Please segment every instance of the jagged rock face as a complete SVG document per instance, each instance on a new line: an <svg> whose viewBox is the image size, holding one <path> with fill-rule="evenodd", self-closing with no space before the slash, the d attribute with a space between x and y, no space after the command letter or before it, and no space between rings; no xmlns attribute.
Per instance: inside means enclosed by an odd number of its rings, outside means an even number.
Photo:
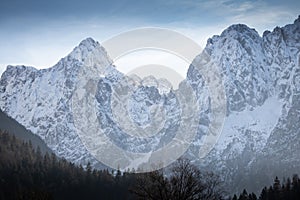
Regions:
<svg viewBox="0 0 300 200"><path fill-rule="evenodd" d="M267 184L274 174L290 176L295 173L300 164L299 127L300 111L300 55L300 18L293 23L282 28L275 28L272 32L266 31L261 38L256 31L244 25L232 25L219 36L214 36L208 41L203 53L196 57L189 69L187 75L187 81L195 91L202 109L199 117L200 121L197 136L185 155L200 165L221 173L223 178L230 182L232 192L238 192L244 187L257 191L263 184ZM76 163L85 164L89 161L96 166L101 166L88 152L79 138L74 123L71 98L82 72L88 72L96 68L101 72L101 77L98 82L95 98L97 102L97 116L102 128L114 143L129 151L136 152L146 152L157 149L170 141L180 122L180 111L176 97L172 90L162 92L154 86L140 85L132 96L128 104L130 116L137 125L144 126L151 122L151 105L162 106L166 111L166 122L159 133L148 138L138 138L132 137L125 132L115 123L111 105L112 88L125 76L116 70L103 47L89 37L80 43L68 56L60 60L56 65L49 69L37 70L31 67L19 66L8 66L0 81L0 107L3 111L43 139L56 154ZM204 55L209 56L208 63L200 67L208 67L212 64L216 66L221 74L227 98L227 115L221 136L214 148L201 162L197 156L201 142L201 138L206 131L211 120L209 98L204 79L195 66L200 63ZM280 174L279 170L288 166L287 171ZM266 170L259 170L262 166ZM269 164L273 166L273 171Z"/></svg>
<svg viewBox="0 0 300 200"><path fill-rule="evenodd" d="M249 28L245 25L240 24L231 26L227 29L219 36L215 36L208 40L205 50L210 57L211 61L210 62L219 67L220 73L222 74L227 96L228 104L228 112L237 111L241 111L247 108L252 108L263 104L263 103L269 95L269 91L268 78L265 72L267 66L264 65L263 58L262 39L255 30ZM187 78L192 79L199 72L195 72L191 67L187 77Z"/></svg>

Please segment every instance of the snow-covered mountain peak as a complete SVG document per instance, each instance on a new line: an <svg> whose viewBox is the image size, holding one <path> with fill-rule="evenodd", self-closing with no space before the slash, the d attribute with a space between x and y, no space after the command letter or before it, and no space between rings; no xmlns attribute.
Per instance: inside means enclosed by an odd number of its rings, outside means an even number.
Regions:
<svg viewBox="0 0 300 200"><path fill-rule="evenodd" d="M78 61L84 65L85 66L93 66L106 67L112 64L112 60L109 57L106 51L100 44L100 43L95 41L91 38L88 38L82 41L81 41L79 45L73 49L73 50L68 56L63 59L63 61L69 61L74 60Z"/></svg>
<svg viewBox="0 0 300 200"><path fill-rule="evenodd" d="M262 43L263 41L255 29L252 29L243 24L236 24L229 27L222 32L220 36L214 36L210 39L208 41L203 53L196 57L188 74L188 78L201 85L202 84L192 66L200 66L209 67L214 64L222 75L227 97L227 109L228 113L235 111L241 111L245 109L252 109L258 105L262 105L269 95L269 83L268 78L265 72L267 67L264 65L264 61ZM208 63L202 63L198 61L208 60ZM205 57L209 57L206 60Z"/></svg>
<svg viewBox="0 0 300 200"><path fill-rule="evenodd" d="M10 76L19 74L25 71L37 71L37 69L33 67L21 65L11 66L13 65L8 65L5 71L2 75L3 76L5 76L10 75Z"/></svg>
<svg viewBox="0 0 300 200"><path fill-rule="evenodd" d="M5 92L6 88L5 89L6 85L10 82L14 82L16 84L20 82L20 83L24 83L26 80L27 79L33 79L36 75L37 69L32 67L28 67L23 65L11 66L13 65L8 65L5 71L1 76L0 83L0 90L1 92Z"/></svg>
<svg viewBox="0 0 300 200"><path fill-rule="evenodd" d="M208 40L205 49L209 55L214 51L222 52L227 53L231 53L237 50L237 49L241 49L241 51L237 51L241 53L241 54L235 56L243 56L247 54L252 57L256 50L262 48L260 47L262 40L262 39L256 30L248 27L247 25L241 24L234 24L229 27L222 32L221 35L216 35L209 39ZM223 50L219 49L223 48ZM218 52L214 52L215 54Z"/></svg>
<svg viewBox="0 0 300 200"><path fill-rule="evenodd" d="M90 37L89 37L85 39L80 42L79 46L82 47L89 47L94 46L94 47L99 44L99 43L92 38Z"/></svg>
<svg viewBox="0 0 300 200"><path fill-rule="evenodd" d="M235 24L230 26L222 32L221 36L226 37L224 36L239 34L248 35L252 35L259 36L258 32L255 29L251 28L244 24Z"/></svg>

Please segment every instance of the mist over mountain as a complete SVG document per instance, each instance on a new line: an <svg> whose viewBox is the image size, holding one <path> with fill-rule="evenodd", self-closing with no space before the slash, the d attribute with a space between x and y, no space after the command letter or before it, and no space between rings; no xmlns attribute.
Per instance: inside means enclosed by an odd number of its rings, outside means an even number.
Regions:
<svg viewBox="0 0 300 200"><path fill-rule="evenodd" d="M241 24L232 25L222 32L221 36L214 36L208 40L204 51L195 58L188 71L186 80L193 88L197 95L199 103L204 108L200 114L200 123L196 137L185 155L195 163L204 168L211 169L217 173L230 184L230 192L238 192L245 188L251 191L258 191L263 186L271 183L275 175L288 177L295 173L299 173L300 157L300 122L300 21L300 17L292 23L281 28L277 27L272 31L265 31L262 37L253 29ZM84 165L90 162L96 167L104 167L87 150L80 140L75 126L71 99L78 83L82 72L87 75L94 72L95 68L102 74L98 82L95 96L97 109L97 116L103 130L115 144L126 150L134 152L148 152L159 148L172 139L180 121L180 113L179 104L172 90L161 93L159 88L141 85L134 94L129 107L132 118L137 124L145 124L149 122L150 111L149 107L153 105L163 106L166 111L166 122L160 131L154 136L147 138L133 138L125 132L114 122L111 107L112 87L124 77L112 64L111 60L102 46L91 38L87 38L80 43L70 54L63 58L53 67L46 69L38 70L32 67L20 66L8 66L0 81L0 109L9 116L40 137L57 155L75 163ZM227 114L221 136L214 148L204 159L199 160L198 156L202 137L208 129L210 118L210 106L205 95L205 81L195 67L201 63L205 68L213 64L217 66L222 75L222 81L226 91ZM208 55L210 59L203 65L202 58Z"/></svg>

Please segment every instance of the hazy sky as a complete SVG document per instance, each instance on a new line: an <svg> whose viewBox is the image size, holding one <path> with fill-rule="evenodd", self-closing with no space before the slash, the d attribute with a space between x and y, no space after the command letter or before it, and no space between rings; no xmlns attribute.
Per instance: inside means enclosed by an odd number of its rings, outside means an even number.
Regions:
<svg viewBox="0 0 300 200"><path fill-rule="evenodd" d="M138 0L121 0L117 1L113 0L106 1L92 0L87 1L79 0L54 0L50 1L38 0L0 0L0 74L5 68L7 64L23 64L41 68L53 66L62 57L66 55L82 40L88 37L91 37L100 42L123 31L144 26L150 26L170 28L185 34L204 46L207 39L213 35L219 34L228 26L234 23L244 23L251 27L255 28L261 35L265 29L272 30L276 25L281 26L289 23L293 23L300 13L300 0L250 1L216 0L163 0L159 1L155 0L148 1Z"/></svg>

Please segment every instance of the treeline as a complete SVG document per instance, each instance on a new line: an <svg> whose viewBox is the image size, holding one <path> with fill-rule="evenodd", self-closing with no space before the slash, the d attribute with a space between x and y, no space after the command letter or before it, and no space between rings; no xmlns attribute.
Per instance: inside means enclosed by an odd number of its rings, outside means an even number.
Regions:
<svg viewBox="0 0 300 200"><path fill-rule="evenodd" d="M236 194L232 199L233 200L299 200L300 198L300 180L298 176L299 175L294 175L291 180L289 177L282 185L278 177L276 177L272 186L263 188L259 197L257 197L254 193L248 194L246 190L243 191L239 196L239 198Z"/></svg>
<svg viewBox="0 0 300 200"><path fill-rule="evenodd" d="M102 170L103 171L92 169L89 163L84 169L82 166L77 166L72 163L48 153L42 154L39 148L34 148L30 142L25 142L18 139L15 136L0 130L0 199L34 199L110 199L132 199L155 200L164 199L168 200L199 199L222 199L223 193L221 185L218 177L212 173L203 173L195 166L185 159L179 159L169 171L160 170L148 173L140 174L127 172Z"/></svg>
<svg viewBox="0 0 300 200"><path fill-rule="evenodd" d="M57 158L54 153L50 155L46 152L43 156L38 147L35 151L30 142L24 142L19 140L14 136L0 130L0 199L135 199L134 195L127 189L135 184L136 178L134 174L128 173L122 173L119 171L113 172L106 170L101 171L97 170L93 170L89 164L84 168L81 166L77 166L63 159Z"/></svg>
<svg viewBox="0 0 300 200"><path fill-rule="evenodd" d="M195 166L185 159L179 159L167 172L162 170L141 174L126 172L103 170L94 170L89 164L85 167L75 165L72 163L57 157L53 154L46 153L42 154L39 148L34 148L30 142L25 142L18 139L15 136L0 130L0 199L17 199L21 200L30 199L99 199L123 199L164 200L216 200L223 199L226 194L223 190L223 184L215 174L208 172L202 172ZM254 193L248 194L245 189L240 195L236 195L228 199L239 200L296 200L300 199L300 179L296 174L292 179L288 179L281 184L280 180L276 177L272 186L263 188L261 193L258 197Z"/></svg>

